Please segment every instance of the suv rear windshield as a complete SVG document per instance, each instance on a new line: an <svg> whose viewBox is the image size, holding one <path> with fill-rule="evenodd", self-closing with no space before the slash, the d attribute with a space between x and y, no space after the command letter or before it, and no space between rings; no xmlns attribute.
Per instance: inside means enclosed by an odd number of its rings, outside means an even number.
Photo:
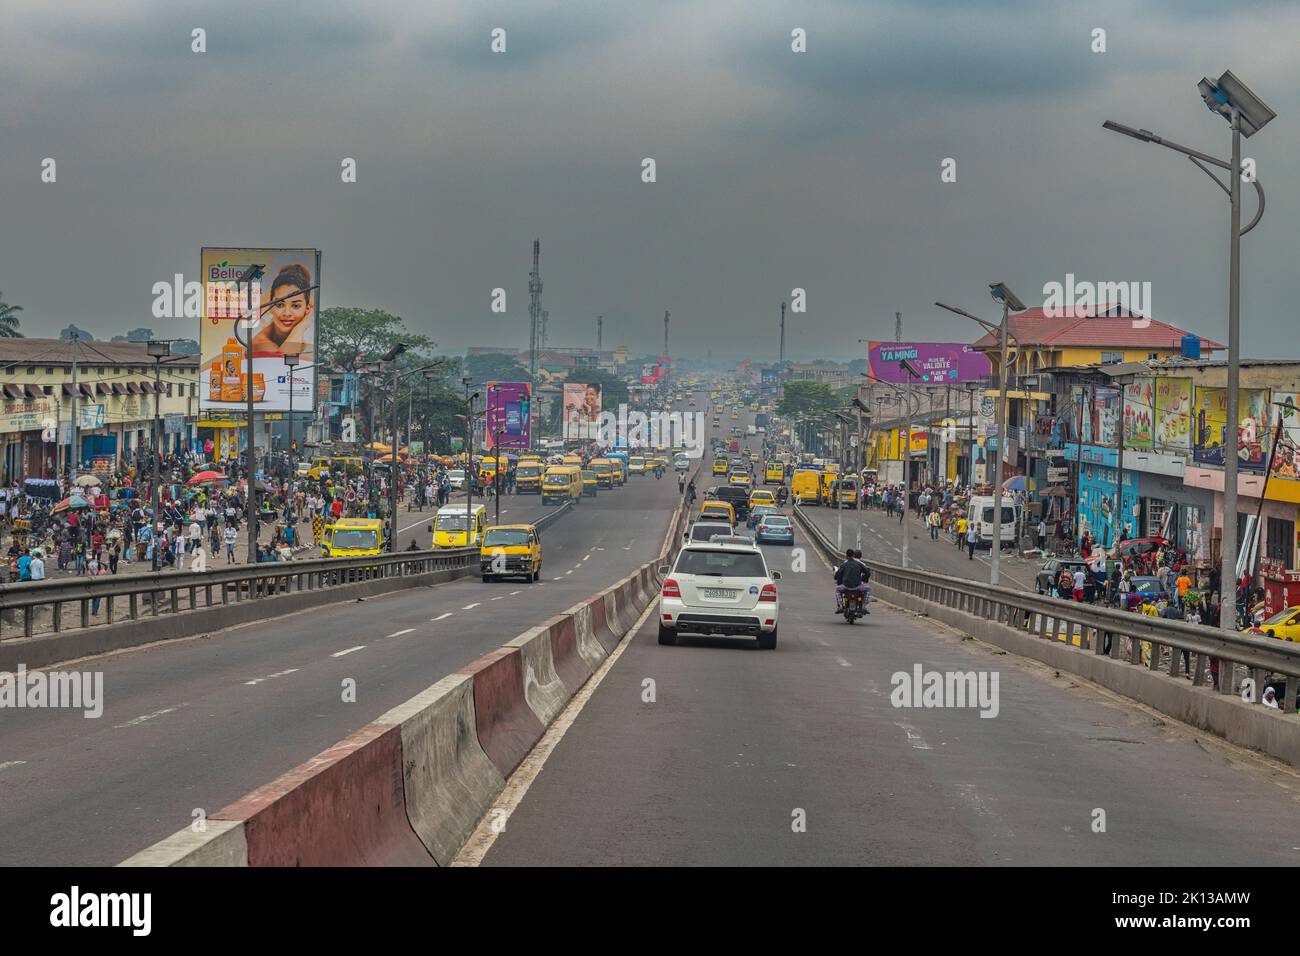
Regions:
<svg viewBox="0 0 1300 956"><path fill-rule="evenodd" d="M732 533L731 524L723 522L706 522L693 525L691 531L691 541L708 541L713 535L722 534L728 535Z"/></svg>
<svg viewBox="0 0 1300 956"><path fill-rule="evenodd" d="M766 568L761 555L751 552L739 551L696 549L685 549L680 553L674 573L710 576L767 577Z"/></svg>

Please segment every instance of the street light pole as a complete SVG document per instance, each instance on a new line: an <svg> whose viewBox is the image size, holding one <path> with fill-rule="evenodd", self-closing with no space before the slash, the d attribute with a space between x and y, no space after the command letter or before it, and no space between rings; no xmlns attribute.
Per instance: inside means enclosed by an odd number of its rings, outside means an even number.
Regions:
<svg viewBox="0 0 1300 956"><path fill-rule="evenodd" d="M289 481L291 487L296 477L293 406L294 392L294 378L295 370L301 359L300 353L288 353L283 356L283 360L288 369L287 375L289 396L288 427L289 449Z"/></svg>
<svg viewBox="0 0 1300 956"><path fill-rule="evenodd" d="M1262 101L1230 71L1225 71L1216 82L1204 77L1198 84L1198 90L1206 106L1226 119L1231 128L1231 160L1227 161L1165 139L1143 129L1135 129L1107 120L1102 127L1148 143L1154 143L1184 154L1228 195L1230 202L1230 245L1227 391L1227 418L1222 444L1224 463L1224 498L1221 555L1220 608L1220 628L1230 632L1235 631L1235 600L1237 580L1238 538L1237 517L1238 487L1240 340L1240 240L1261 220L1264 209L1264 193L1259 180L1252 175L1249 181L1257 191L1258 205L1254 219L1243 229L1241 225L1241 138L1251 136L1276 117L1276 113ZM1227 170L1229 183L1225 186L1208 166ZM1222 682L1222 692L1231 693L1233 682L1229 679Z"/></svg>
<svg viewBox="0 0 1300 956"><path fill-rule="evenodd" d="M253 351L252 343L260 309L260 303L255 305L253 298L254 284L264 275L264 264L251 264L238 280L245 288L247 307L245 315L235 322L236 338L239 342L238 332L242 327L247 334L247 342L240 342L245 345L246 363L246 381L247 447L246 461L247 477L246 511L248 558L250 564L257 562L257 517L255 483L256 468Z"/></svg>
<svg viewBox="0 0 1300 956"><path fill-rule="evenodd" d="M155 361L155 386L154 417L152 435L153 472L151 476L151 504L153 515L152 519L151 536L156 535L160 516L160 487L161 469L159 456L161 439L160 430L161 360L170 354L170 343L163 341L150 341L147 345L147 352ZM153 539L152 571L159 571L159 548L157 539Z"/></svg>
<svg viewBox="0 0 1300 956"><path fill-rule="evenodd" d="M993 456L994 472L993 531L990 578L990 585L998 586L1000 574L1000 556L1002 541L1002 460L1007 446L1005 421L1006 417L1007 366L1007 343L1009 303L1003 298L1003 312L999 340L1000 359L999 364L999 394L996 412L997 448Z"/></svg>

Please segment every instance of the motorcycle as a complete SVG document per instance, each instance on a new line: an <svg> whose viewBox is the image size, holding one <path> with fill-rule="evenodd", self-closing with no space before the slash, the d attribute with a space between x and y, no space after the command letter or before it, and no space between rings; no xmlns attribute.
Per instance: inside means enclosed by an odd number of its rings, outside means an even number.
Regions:
<svg viewBox="0 0 1300 956"><path fill-rule="evenodd" d="M843 594L840 612L847 623L852 624L866 613L867 596L864 592L848 591Z"/></svg>

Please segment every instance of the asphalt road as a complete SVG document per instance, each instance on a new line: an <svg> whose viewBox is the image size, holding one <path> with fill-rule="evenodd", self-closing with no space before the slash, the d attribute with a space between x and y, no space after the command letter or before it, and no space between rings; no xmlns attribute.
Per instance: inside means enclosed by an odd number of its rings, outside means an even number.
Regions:
<svg viewBox="0 0 1300 956"><path fill-rule="evenodd" d="M811 519L835 542L839 524L842 546L859 548L867 558L901 566L904 526L896 515L890 519L882 509L853 510L832 508L822 505L803 508L803 515ZM923 569L988 583L990 568L990 551L977 549L972 560L964 548L959 550L941 530L939 540L933 541L914 513L909 513L907 520L909 564ZM1004 548L999 564L1000 585L1034 591L1034 579L1043 559L1023 557Z"/></svg>
<svg viewBox="0 0 1300 956"><path fill-rule="evenodd" d="M771 567L782 570L780 640L775 652L758 651L749 640L681 638L677 647L659 647L651 614L563 734L482 860L483 865L1294 865L1300 861L1300 774L1198 733L1130 702L960 635L936 623L877 603L871 615L852 627L833 615L831 572L810 552L808 571L792 572L790 548L765 547ZM918 663L926 671L998 674L998 715L987 719L971 708L905 708L892 706L893 674L911 674ZM645 679L654 680L655 701L644 703Z"/></svg>
<svg viewBox="0 0 1300 956"><path fill-rule="evenodd" d="M207 636L96 658L60 668L102 671L106 703L102 718L85 720L80 711L0 710L0 865L110 865L191 823L193 811L213 812L323 750L396 705L535 624L600 591L659 553L669 520L679 501L675 479L633 476L627 486L586 500L543 533L543 580L537 585L508 581L484 584L476 577L313 610ZM502 522L528 521L554 509L534 496L512 496L503 502ZM414 523L425 547L424 517L403 512L399 527ZM356 703L343 703L342 681L356 681Z"/></svg>

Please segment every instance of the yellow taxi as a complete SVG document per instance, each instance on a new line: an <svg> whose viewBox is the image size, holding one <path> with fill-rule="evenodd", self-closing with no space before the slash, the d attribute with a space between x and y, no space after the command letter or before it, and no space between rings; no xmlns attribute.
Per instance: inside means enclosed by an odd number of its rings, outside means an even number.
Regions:
<svg viewBox="0 0 1300 956"><path fill-rule="evenodd" d="M793 473L791 483L791 497L795 503L803 505L814 505L820 503L820 486L822 473L818 469L804 468L797 468Z"/></svg>
<svg viewBox="0 0 1300 956"><path fill-rule="evenodd" d="M516 493L540 493L542 476L545 470L545 466L541 459L534 456L520 459L515 471L515 485Z"/></svg>
<svg viewBox="0 0 1300 956"><path fill-rule="evenodd" d="M566 464L564 465L553 465L548 467L542 481L542 503L561 503L567 500L579 501L582 494L582 482L581 467Z"/></svg>
<svg viewBox="0 0 1300 956"><path fill-rule="evenodd" d="M646 459L641 456L634 456L628 458L628 475L635 474L645 475L646 471Z"/></svg>
<svg viewBox="0 0 1300 956"><path fill-rule="evenodd" d="M725 520L734 527L736 521L734 508L728 502L716 500L706 500L700 505L699 520Z"/></svg>
<svg viewBox="0 0 1300 956"><path fill-rule="evenodd" d="M596 472L592 469L589 468L581 470L583 495L589 497L594 497L598 494L599 484Z"/></svg>
<svg viewBox="0 0 1300 956"><path fill-rule="evenodd" d="M437 550L451 548L478 547L482 540L482 536L486 526L486 507L482 504L475 505L469 510L465 504L448 504L439 509L429 530L433 532L432 549Z"/></svg>
<svg viewBox="0 0 1300 956"><path fill-rule="evenodd" d="M770 460L765 463L764 470L764 482L770 484L783 484L785 476L785 466L783 462L778 460Z"/></svg>
<svg viewBox="0 0 1300 956"><path fill-rule="evenodd" d="M1251 628L1250 633L1292 642L1300 641L1300 605L1289 607L1263 621L1255 627Z"/></svg>
<svg viewBox="0 0 1300 956"><path fill-rule="evenodd" d="M724 457L715 457L712 464L712 475L727 475L729 468L729 461Z"/></svg>
<svg viewBox="0 0 1300 956"><path fill-rule="evenodd" d="M614 463L605 457L591 460L590 470L594 472L598 488L613 488L615 483L614 473L616 469Z"/></svg>
<svg viewBox="0 0 1300 956"><path fill-rule="evenodd" d="M764 489L755 489L750 493L749 500L749 506L751 510L757 506L764 505L776 507L777 504L775 496L771 491Z"/></svg>
<svg viewBox="0 0 1300 956"><path fill-rule="evenodd" d="M752 479L747 471L737 469L729 472L728 479L728 483L735 486L748 487L752 486Z"/></svg>
<svg viewBox="0 0 1300 956"><path fill-rule="evenodd" d="M522 576L529 581L539 581L542 562L542 553L539 534L534 524L513 524L488 527L483 536L480 552L480 566L482 579L485 583L511 576Z"/></svg>
<svg viewBox="0 0 1300 956"><path fill-rule="evenodd" d="M575 454L566 454L562 456L562 464L566 466L575 466L580 468L582 465L582 457Z"/></svg>
<svg viewBox="0 0 1300 956"><path fill-rule="evenodd" d="M382 553L385 543L383 522L377 519L341 518L330 524L325 525L321 557L354 557L378 555Z"/></svg>

